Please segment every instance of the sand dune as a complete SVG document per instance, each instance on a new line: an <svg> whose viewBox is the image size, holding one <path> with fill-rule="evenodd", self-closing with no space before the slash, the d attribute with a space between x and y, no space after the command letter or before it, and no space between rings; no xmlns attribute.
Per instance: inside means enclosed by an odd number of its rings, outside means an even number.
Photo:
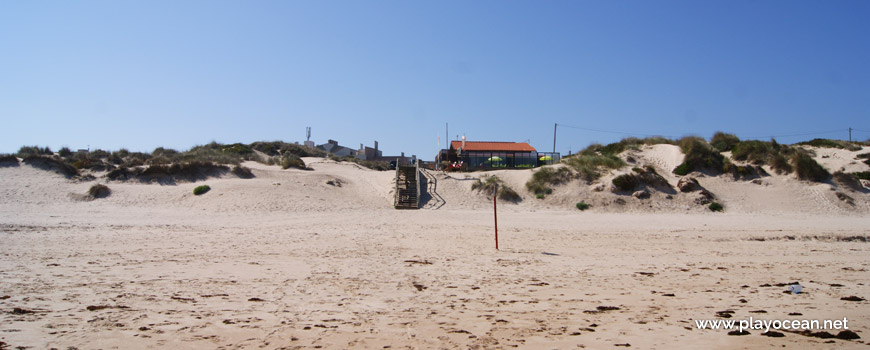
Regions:
<svg viewBox="0 0 870 350"><path fill-rule="evenodd" d="M652 190L650 200L612 193L606 186L619 170L590 185L576 180L558 187L542 201L522 189L532 170L462 174L430 172L434 193L421 211L392 210L393 174L317 158L305 158L312 172L250 163L255 179L223 178L168 186L110 182L111 197L90 201L75 200L95 182L77 182L25 165L0 169L0 233L4 252L0 256L0 340L11 347L58 348L300 349L309 348L619 348L625 344L642 349L700 348L868 348L869 301L840 300L846 297L870 298L869 196L831 183L807 183L785 175L764 176L758 183L694 174L726 207L725 213L713 213L693 201L698 194ZM693 320L721 318L726 310L736 319L847 319L860 340L825 339L786 332L782 338L768 337L753 329L747 336L731 336L724 330L696 330ZM494 250L491 199L470 189L477 176L493 174L524 196L518 204L499 202L500 251ZM638 166L651 165L674 187L679 179L670 172L683 158L676 146L656 145L621 154ZM854 151L817 149L817 159L830 170L867 171L867 165L854 161ZM800 282L805 293L783 294L791 282ZM192 189L206 183L213 189L202 196L193 196ZM593 206L583 213L573 207L581 199ZM853 197L854 206L837 198L837 191Z"/></svg>

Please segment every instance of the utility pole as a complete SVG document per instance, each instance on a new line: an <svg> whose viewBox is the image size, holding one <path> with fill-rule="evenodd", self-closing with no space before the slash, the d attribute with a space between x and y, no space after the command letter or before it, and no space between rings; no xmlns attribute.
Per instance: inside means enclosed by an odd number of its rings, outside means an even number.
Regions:
<svg viewBox="0 0 870 350"><path fill-rule="evenodd" d="M446 149L450 149L450 146L449 141L450 143L449 136L449 123L446 122L445 125L445 147Z"/></svg>
<svg viewBox="0 0 870 350"><path fill-rule="evenodd" d="M558 123L555 124L553 124L553 153L556 153L556 128L560 127Z"/></svg>
<svg viewBox="0 0 870 350"><path fill-rule="evenodd" d="M850 126L849 131L849 142L852 142L851 131L852 133L852 129Z"/></svg>

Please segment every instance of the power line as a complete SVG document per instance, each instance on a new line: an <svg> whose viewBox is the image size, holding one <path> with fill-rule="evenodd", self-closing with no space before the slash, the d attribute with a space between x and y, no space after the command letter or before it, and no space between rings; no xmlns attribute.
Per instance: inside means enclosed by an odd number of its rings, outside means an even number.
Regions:
<svg viewBox="0 0 870 350"><path fill-rule="evenodd" d="M622 131L618 131L598 129L581 127L563 124L558 124L558 126L588 131L636 136L651 137L655 137L657 136L669 138L679 138L678 136L658 134L640 133ZM754 136L742 136L742 138L750 138L785 137L804 136L837 133L846 132L848 129L838 129L834 130L801 133L772 135ZM852 131L869 132L865 130L855 129L853 127Z"/></svg>
<svg viewBox="0 0 870 350"><path fill-rule="evenodd" d="M848 129L838 129L836 130L816 132L803 133L791 134L771 135L761 136L742 136L745 138L750 138L781 137L785 137L802 136L817 135L824 134L839 133L846 132ZM851 129L854 130L856 129Z"/></svg>
<svg viewBox="0 0 870 350"><path fill-rule="evenodd" d="M610 133L617 134L638 136L651 137L662 136L660 137L676 138L675 136L658 134L648 134L628 132L619 131L615 131L596 129L580 127L562 124L556 124L559 126L576 129L597 132Z"/></svg>

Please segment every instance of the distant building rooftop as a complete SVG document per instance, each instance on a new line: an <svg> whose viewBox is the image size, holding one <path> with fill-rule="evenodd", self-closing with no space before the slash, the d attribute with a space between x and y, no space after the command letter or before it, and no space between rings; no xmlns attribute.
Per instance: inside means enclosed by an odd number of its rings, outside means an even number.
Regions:
<svg viewBox="0 0 870 350"><path fill-rule="evenodd" d="M465 151L490 151L513 152L536 152L535 148L524 142L502 142L480 141L465 141L465 147L462 146L462 141L451 141L451 149L457 149L461 148Z"/></svg>

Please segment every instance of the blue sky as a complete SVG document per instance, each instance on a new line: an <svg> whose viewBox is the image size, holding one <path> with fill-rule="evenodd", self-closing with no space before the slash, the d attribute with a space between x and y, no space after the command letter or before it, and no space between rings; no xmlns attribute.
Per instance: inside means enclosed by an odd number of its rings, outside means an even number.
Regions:
<svg viewBox="0 0 870 350"><path fill-rule="evenodd" d="M0 152L14 152L22 145L42 145L149 151L159 146L183 149L212 141L227 143L266 140L303 141L308 125L317 144L333 139L352 148L378 140L386 154L403 152L433 159L448 122L450 139L463 134L470 140L528 141L540 150L552 150L554 123L617 133L559 127L556 151L576 151L593 142L613 142L631 133L710 136L719 129L746 138L776 136L783 143L821 137L846 139L848 126L857 129L853 138L870 139L870 1L243 1L6 1L0 2L0 119L3 125Z"/></svg>

